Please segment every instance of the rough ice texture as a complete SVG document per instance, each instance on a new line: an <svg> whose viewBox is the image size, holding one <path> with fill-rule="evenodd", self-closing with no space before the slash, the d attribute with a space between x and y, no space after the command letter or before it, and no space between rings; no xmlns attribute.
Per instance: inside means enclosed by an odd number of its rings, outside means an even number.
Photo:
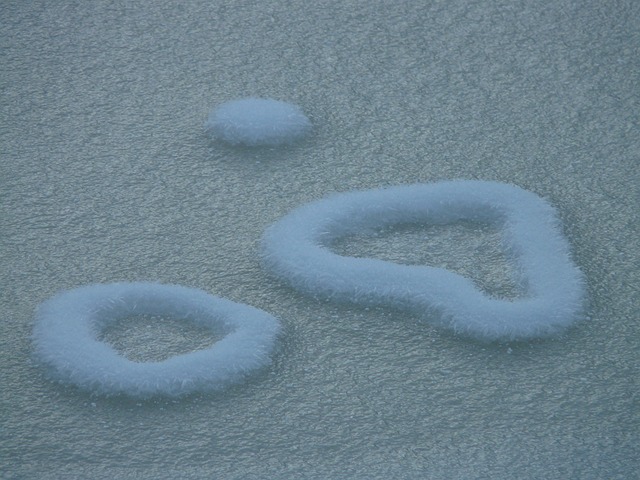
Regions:
<svg viewBox="0 0 640 480"><path fill-rule="evenodd" d="M247 373L270 363L270 354L279 331L279 322L269 314L249 306L212 296L203 291L180 286L149 283L117 283L86 286L61 293L41 304L37 310L33 337L36 355L48 368L54 380L72 384L96 394L109 395L123 394L132 397L143 398L158 395L176 397L192 393L218 390L241 380ZM209 348L175 356L160 362L136 363L122 356L109 345L97 340L98 333L109 324L121 318L142 314L168 316L187 321L210 329L225 336Z"/></svg>
<svg viewBox="0 0 640 480"><path fill-rule="evenodd" d="M554 209L543 199L516 186L494 182L458 180L431 184L420 184L338 194L298 208L267 229L263 239L262 256L265 267L300 291L359 304L398 307L415 312L431 322L460 334L484 340L514 340L548 336L561 332L581 316L584 298L583 275L571 260L569 246L562 234ZM337 238L363 230L401 223L446 224L463 220L486 222L501 228L505 250L519 273L519 282L526 292L523 298L512 300L498 299L486 295L467 278L442 268L402 265L376 259L340 256L330 251L329 245Z"/></svg>
<svg viewBox="0 0 640 480"><path fill-rule="evenodd" d="M291 143L308 134L312 127L310 122L299 107L285 102L270 99L249 98L227 102L221 105L211 112L205 126L206 131L215 137L233 145L258 146L273 146Z"/></svg>

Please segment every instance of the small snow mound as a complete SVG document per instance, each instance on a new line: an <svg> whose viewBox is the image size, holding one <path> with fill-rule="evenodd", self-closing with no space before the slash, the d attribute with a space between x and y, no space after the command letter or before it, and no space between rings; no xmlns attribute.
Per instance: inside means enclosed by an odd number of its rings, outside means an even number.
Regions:
<svg viewBox="0 0 640 480"><path fill-rule="evenodd" d="M312 128L311 123L298 106L284 102L271 99L247 98L224 103L213 110L205 124L205 130L214 137L233 145L258 146L274 146L292 143L308 134Z"/></svg>

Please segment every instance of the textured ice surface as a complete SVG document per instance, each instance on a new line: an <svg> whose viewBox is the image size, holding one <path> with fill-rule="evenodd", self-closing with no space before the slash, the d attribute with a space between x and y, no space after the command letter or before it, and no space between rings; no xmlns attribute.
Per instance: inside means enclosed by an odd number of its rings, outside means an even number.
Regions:
<svg viewBox="0 0 640 480"><path fill-rule="evenodd" d="M147 397L155 395L180 396L198 391L203 392L217 390L242 379L249 372L270 363L270 354L279 330L279 322L269 314L252 307L212 296L203 291L180 286L149 283L116 283L103 285L92 285L60 293L42 304L37 311L33 336L36 356L49 367L54 379L100 394L110 395L123 394L133 397ZM111 346L96 339L100 331L118 319L136 315L157 315L180 319L207 328L224 337L209 348L175 356L159 362L134 362L122 356Z"/></svg>
<svg viewBox="0 0 640 480"><path fill-rule="evenodd" d="M234 145L259 146L272 146L291 143L309 133L311 129L311 123L298 106L284 102L270 99L249 98L227 102L221 105L212 111L205 125L205 130L215 137Z"/></svg>
<svg viewBox="0 0 640 480"><path fill-rule="evenodd" d="M518 187L494 182L461 181L421 184L339 194L298 208L268 229L263 237L263 260L266 267L301 291L368 305L383 305L404 308L417 312L432 322L466 335L485 340L534 338L558 333L579 318L584 298L582 274L571 260L568 244L561 233L554 209L543 199ZM514 300L492 298L484 293L469 279L445 269L426 266L400 265L382 260L339 256L327 247L337 238L363 230L401 223L446 224L462 220L491 223L502 229L504 249L515 265L525 296Z"/></svg>

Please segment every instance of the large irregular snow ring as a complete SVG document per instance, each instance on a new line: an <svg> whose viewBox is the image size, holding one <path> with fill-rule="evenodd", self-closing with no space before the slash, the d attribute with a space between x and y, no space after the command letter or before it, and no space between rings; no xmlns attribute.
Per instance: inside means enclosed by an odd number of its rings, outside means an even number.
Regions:
<svg viewBox="0 0 640 480"><path fill-rule="evenodd" d="M494 182L458 180L431 184L420 184L339 194L299 207L266 230L263 240L263 262L267 268L296 288L307 293L361 304L399 307L416 312L432 322L461 334L484 340L513 340L548 336L562 331L580 316L584 295L582 274L572 262L568 244L563 236L553 208L543 199L516 186ZM505 250L519 272L518 282L526 292L523 298L512 300L493 298L482 292L467 278L442 268L402 265L376 259L340 256L330 251L331 243L337 238L364 230L402 223L448 224L465 220L484 222L498 226L501 230Z"/></svg>
<svg viewBox="0 0 640 480"><path fill-rule="evenodd" d="M205 124L206 131L215 137L233 145L258 146L274 146L291 143L308 134L311 130L311 123L298 106L271 99L247 98L227 102L219 106L211 112Z"/></svg>
<svg viewBox="0 0 640 480"><path fill-rule="evenodd" d="M219 390L242 379L249 372L270 363L270 354L279 330L279 322L272 316L258 309L213 296L201 290L180 286L151 283L115 283L86 286L61 293L45 302L38 308L33 336L36 356L49 367L53 378L64 383L69 383L97 394L108 395L124 394L133 397L143 398L158 395L176 397L192 393ZM209 348L171 357L163 361L142 363L132 361L122 356L111 346L97 339L99 332L114 321L134 315L158 315L188 321L207 328L224 337Z"/></svg>

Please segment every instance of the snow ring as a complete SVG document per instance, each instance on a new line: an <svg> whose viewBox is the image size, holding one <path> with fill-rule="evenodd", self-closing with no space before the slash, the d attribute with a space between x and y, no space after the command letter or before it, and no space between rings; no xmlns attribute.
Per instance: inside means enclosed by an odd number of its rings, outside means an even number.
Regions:
<svg viewBox="0 0 640 480"><path fill-rule="evenodd" d="M41 304L37 311L33 336L36 356L49 367L53 378L64 383L70 383L97 394L110 395L124 394L132 397L143 398L158 395L177 397L192 393L218 390L241 380L247 373L270 363L270 354L279 331L279 322L272 316L258 309L213 296L203 291L181 286L150 283L116 283L112 284L86 286L61 293ZM97 334L109 324L121 318L141 314L170 316L177 319L189 321L212 330L225 336L209 348L175 356L159 362L138 363L125 358L109 345L97 340Z"/></svg>
<svg viewBox="0 0 640 480"><path fill-rule="evenodd" d="M215 137L233 145L260 146L274 146L291 143L308 134L311 129L311 123L298 106L284 102L270 99L248 98L224 103L211 112L204 129Z"/></svg>
<svg viewBox="0 0 640 480"><path fill-rule="evenodd" d="M307 293L360 304L398 307L417 312L431 322L461 334L488 341L525 339L548 336L561 332L580 317L584 301L583 275L571 260L568 242L563 236L553 208L543 199L516 186L495 182L458 180L431 184L420 184L339 194L300 207L267 229L263 238L262 256L265 267L297 289ZM442 268L402 265L375 259L340 256L329 250L331 242L337 238L363 230L401 223L447 224L463 220L472 220L498 225L501 229L504 248L519 269L527 296L513 300L498 299L486 295L467 278Z"/></svg>

